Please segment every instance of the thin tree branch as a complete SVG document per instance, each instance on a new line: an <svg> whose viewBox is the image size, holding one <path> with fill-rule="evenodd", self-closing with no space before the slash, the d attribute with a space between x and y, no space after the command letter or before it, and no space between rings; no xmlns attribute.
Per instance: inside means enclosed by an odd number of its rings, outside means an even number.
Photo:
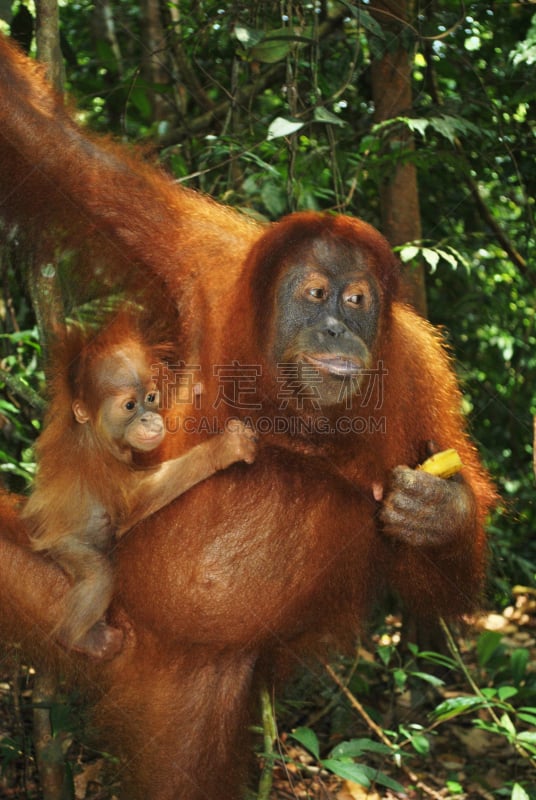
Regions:
<svg viewBox="0 0 536 800"><path fill-rule="evenodd" d="M286 61L281 61L269 67L246 86L239 88L234 96L229 93L227 98L196 118L186 121L179 127L173 129L164 136L161 141L162 146L170 146L188 137L194 136L210 128L214 123L225 119L229 112L229 108L232 104L236 109L240 106L247 108L255 97L271 85L278 79L283 80L285 75ZM319 40L327 36L340 25L347 13L346 9L343 7L334 15L318 26L318 32Z"/></svg>
<svg viewBox="0 0 536 800"><path fill-rule="evenodd" d="M354 695L342 681L329 664L325 663L323 665L329 675L349 701L351 705L362 717L370 729L374 732L381 742L394 752L397 749L390 739L386 736L380 726L377 725ZM444 800L444 796L420 780L416 773L409 769L405 764L401 763L398 766L416 787L435 800Z"/></svg>

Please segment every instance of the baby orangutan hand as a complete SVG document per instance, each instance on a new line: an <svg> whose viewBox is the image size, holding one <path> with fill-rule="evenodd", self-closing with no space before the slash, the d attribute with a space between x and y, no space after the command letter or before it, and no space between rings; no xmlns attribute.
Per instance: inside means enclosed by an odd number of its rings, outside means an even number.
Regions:
<svg viewBox="0 0 536 800"><path fill-rule="evenodd" d="M256 459L258 437L253 429L238 419L230 419L226 424L225 430L221 436L214 439L217 444L214 454L214 465L217 470L225 469L232 464L238 461L243 461L251 465Z"/></svg>

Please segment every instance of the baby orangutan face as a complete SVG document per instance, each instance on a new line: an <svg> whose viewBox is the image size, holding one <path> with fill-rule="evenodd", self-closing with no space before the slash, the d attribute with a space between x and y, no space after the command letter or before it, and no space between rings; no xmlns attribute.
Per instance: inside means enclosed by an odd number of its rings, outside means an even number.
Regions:
<svg viewBox="0 0 536 800"><path fill-rule="evenodd" d="M72 407L77 422L92 425L99 440L111 449L131 450L149 452L155 449L162 441L165 435L165 424L158 410L159 398L151 372L151 367L146 352L136 342L124 344L111 354L99 360L93 365L91 386L87 398L74 400Z"/></svg>

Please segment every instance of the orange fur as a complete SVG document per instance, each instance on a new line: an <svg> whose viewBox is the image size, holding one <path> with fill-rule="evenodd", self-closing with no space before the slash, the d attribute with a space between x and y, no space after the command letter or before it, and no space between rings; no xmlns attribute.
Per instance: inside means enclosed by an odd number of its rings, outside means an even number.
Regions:
<svg viewBox="0 0 536 800"><path fill-rule="evenodd" d="M154 389L151 372L165 348L146 345L132 317L120 314L98 334L75 327L59 336L52 358L51 399L44 430L37 443L38 470L33 490L21 515L30 529L34 550L48 552L67 574L73 582L63 619L56 625L61 641L69 648L74 647L95 657L113 657L120 647L122 635L103 623L103 617L113 594L113 575L109 559L114 535L120 535L194 485L238 460L253 460L255 446L252 436L241 426L209 441L166 463L136 470L136 453L131 432L156 424L160 441L165 432L164 423L144 398ZM104 413L106 399L114 401L115 422L110 412ZM85 410L82 423L73 412L75 402ZM134 410L124 413L124 401L135 405ZM123 371L119 375L110 373L107 364Z"/></svg>
<svg viewBox="0 0 536 800"><path fill-rule="evenodd" d="M8 222L21 225L40 256L49 258L58 237L81 257L71 289L84 293L95 276L134 295L158 321L178 306L177 340L186 363L202 366L203 409L191 413L200 425L209 413L220 427L236 410L218 402L220 388L217 368L234 362L258 368L254 399L261 407L238 410L256 423L285 416L278 401L277 365L273 363L274 320L281 280L303 242L320 235L339 240L342 250L357 252L378 286L381 308L373 357L387 368L381 407L372 402L351 412L388 426L362 433L267 434L255 464L248 468L238 464L195 487L121 539L117 549L116 591L110 619L127 630L123 651L86 681L102 692L93 709L105 744L124 758L123 797L134 800L237 800L243 780L249 711L259 681L270 679L278 664L349 644L377 597L393 588L425 615L441 613L455 617L472 608L480 593L485 561L484 520L495 494L466 433L455 374L438 332L395 300L397 264L382 236L361 221L311 214L292 216L273 226L260 226L240 214L181 187L125 149L81 131L44 82L40 71L0 38L0 211ZM452 520L445 514L445 540L420 547L385 535L379 518L390 501L394 467L423 461L429 438L442 447L457 447L465 463L463 488L474 504L465 515L465 525L448 532ZM37 623L32 652L39 651L40 631L51 629L44 598L57 585L58 571L46 569L25 547L0 538L0 603L16 597L13 613L27 630L29 618L18 609L39 578L38 601L31 604ZM182 431L166 439L166 456L176 456L207 435L201 428L196 435ZM336 422L340 408L325 411L328 426ZM13 626L0 618L0 634L11 636ZM305 409L299 416L305 423L315 416Z"/></svg>

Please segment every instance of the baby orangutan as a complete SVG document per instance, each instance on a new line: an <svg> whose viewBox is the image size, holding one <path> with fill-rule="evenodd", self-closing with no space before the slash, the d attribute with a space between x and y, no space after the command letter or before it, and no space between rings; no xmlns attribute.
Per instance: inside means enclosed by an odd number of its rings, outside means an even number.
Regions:
<svg viewBox="0 0 536 800"><path fill-rule="evenodd" d="M121 649L123 635L121 631L106 624L104 616L113 594L113 571L109 556L113 539L170 502L196 484L237 461L253 462L256 454L255 438L252 430L237 420L222 434L194 447L178 458L146 468L136 467L135 454L153 451L165 437L165 423L158 410L158 395L151 374L162 353L146 345L129 316L120 316L102 333L88 337L78 328L71 329L64 335L55 351L51 398L44 429L37 442L38 469L34 488L24 509L34 549L47 552L70 577L72 586L66 598L65 613L56 630L60 643L66 647L99 658L111 658Z"/></svg>

